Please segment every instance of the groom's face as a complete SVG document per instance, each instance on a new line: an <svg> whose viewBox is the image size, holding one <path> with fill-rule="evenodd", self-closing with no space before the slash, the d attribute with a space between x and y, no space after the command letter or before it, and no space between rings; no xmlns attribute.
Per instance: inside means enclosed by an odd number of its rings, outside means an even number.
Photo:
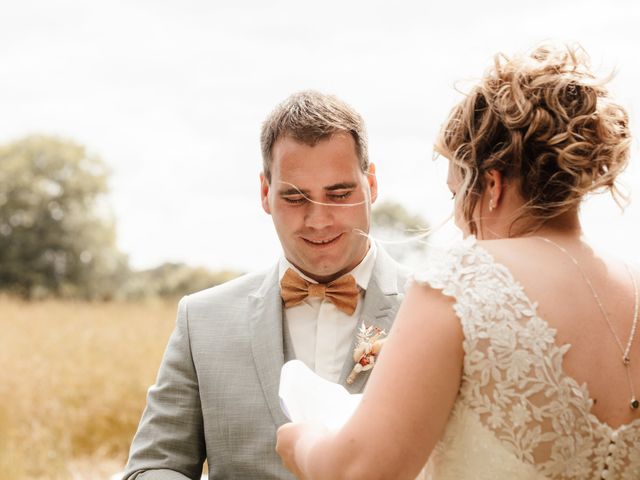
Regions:
<svg viewBox="0 0 640 480"><path fill-rule="evenodd" d="M368 249L368 238L363 234L369 231L371 206L377 195L377 185L374 166L366 173L362 172L354 140L349 133L337 133L313 146L306 145L286 136L277 140L272 151L271 182L261 175L261 196L264 210L271 215L286 258L306 275L320 282L330 281L353 269L364 257Z"/></svg>

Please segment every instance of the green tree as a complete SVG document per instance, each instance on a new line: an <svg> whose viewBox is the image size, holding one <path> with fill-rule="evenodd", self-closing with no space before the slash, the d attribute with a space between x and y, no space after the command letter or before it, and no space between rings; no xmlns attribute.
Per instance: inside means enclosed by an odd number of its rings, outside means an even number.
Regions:
<svg viewBox="0 0 640 480"><path fill-rule="evenodd" d="M426 256L427 246L425 239L419 236L428 230L428 222L419 215L411 214L402 204L392 201L386 201L375 204L372 213L372 222L371 233L374 238L381 242L387 252L398 261L409 265L420 264Z"/></svg>
<svg viewBox="0 0 640 480"><path fill-rule="evenodd" d="M115 235L115 223L106 206L106 196L108 189L108 170L99 157L89 154L85 147L71 141L47 136L30 136L0 147L0 289L9 290L27 297L54 295L93 298L106 298L113 295L118 285L128 274L127 258L117 250Z"/></svg>

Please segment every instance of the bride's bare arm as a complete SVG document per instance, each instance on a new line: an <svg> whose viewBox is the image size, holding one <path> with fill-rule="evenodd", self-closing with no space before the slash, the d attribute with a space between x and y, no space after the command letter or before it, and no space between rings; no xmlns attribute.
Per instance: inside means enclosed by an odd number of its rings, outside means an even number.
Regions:
<svg viewBox="0 0 640 480"><path fill-rule="evenodd" d="M412 479L417 476L443 431L459 389L463 358L463 336L460 323L453 310L453 299L422 284L414 284L409 290L367 386L361 403L353 416L340 431L330 434L306 424L287 424L279 429L277 450L286 465L300 478L315 480L332 479Z"/></svg>

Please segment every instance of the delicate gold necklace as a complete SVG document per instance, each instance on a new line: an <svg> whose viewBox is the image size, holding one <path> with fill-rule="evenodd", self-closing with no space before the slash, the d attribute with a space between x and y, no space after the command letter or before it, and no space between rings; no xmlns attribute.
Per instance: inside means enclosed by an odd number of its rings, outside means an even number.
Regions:
<svg viewBox="0 0 640 480"><path fill-rule="evenodd" d="M622 362L624 366L628 384L631 395L630 406L631 410L636 410L640 407L640 403L636 397L630 370L631 366L630 351L635 337L638 321L639 299L638 287L636 281L635 276L627 264L625 266L632 280L634 291L634 308L633 319L631 329L627 343L624 347L620 339L616 333L610 320L597 293L590 280L575 257L562 246L547 238L540 236L534 237L542 240L554 246L569 257L578 269L589 287L602 315L618 346L622 355Z"/></svg>

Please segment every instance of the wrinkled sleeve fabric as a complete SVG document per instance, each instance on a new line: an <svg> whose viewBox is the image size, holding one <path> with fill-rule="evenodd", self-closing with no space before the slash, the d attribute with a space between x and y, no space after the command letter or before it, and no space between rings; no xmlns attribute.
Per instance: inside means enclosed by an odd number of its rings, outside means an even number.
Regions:
<svg viewBox="0 0 640 480"><path fill-rule="evenodd" d="M169 480L200 479L206 450L205 446L198 376L192 357L189 324L188 297L184 297L179 304L176 325L168 344L158 374L156 382L148 391L146 407L131 446L129 458L123 480Z"/></svg>

